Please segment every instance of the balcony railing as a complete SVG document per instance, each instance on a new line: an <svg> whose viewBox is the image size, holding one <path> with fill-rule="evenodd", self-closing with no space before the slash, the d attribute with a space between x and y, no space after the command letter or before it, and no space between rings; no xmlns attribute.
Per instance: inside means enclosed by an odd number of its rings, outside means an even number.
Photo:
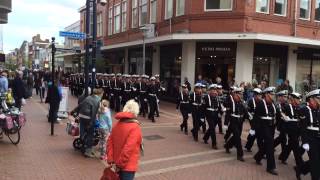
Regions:
<svg viewBox="0 0 320 180"><path fill-rule="evenodd" d="M4 13L4 12L8 13L11 12L12 8L12 0L0 0L0 13Z"/></svg>
<svg viewBox="0 0 320 180"><path fill-rule="evenodd" d="M8 14L6 13L1 13L0 11L0 24L6 24L8 21Z"/></svg>

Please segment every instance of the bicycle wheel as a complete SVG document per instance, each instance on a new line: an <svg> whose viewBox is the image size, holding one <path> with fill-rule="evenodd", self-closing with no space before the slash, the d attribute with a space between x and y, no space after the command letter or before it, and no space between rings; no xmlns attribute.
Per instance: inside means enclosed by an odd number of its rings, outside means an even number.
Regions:
<svg viewBox="0 0 320 180"><path fill-rule="evenodd" d="M13 129L11 130L8 130L6 133L6 134L11 142L12 144L17 145L20 141L20 130L17 126L17 128L13 128ZM16 129L17 130L13 130L14 129ZM13 132L15 133L12 133Z"/></svg>

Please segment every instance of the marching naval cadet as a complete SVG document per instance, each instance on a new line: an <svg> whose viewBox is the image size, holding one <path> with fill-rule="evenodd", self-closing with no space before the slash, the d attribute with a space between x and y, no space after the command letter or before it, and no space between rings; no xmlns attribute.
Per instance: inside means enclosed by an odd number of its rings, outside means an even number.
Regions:
<svg viewBox="0 0 320 180"><path fill-rule="evenodd" d="M133 98L138 104L139 102L139 93L138 89L139 91L139 86L141 81L139 76L134 74L133 76L132 74L132 80L133 78L132 85L132 89L133 93L132 91Z"/></svg>
<svg viewBox="0 0 320 180"><path fill-rule="evenodd" d="M121 104L123 88L122 78L122 74L120 73L119 72L116 76L115 84L114 86L115 102L114 100L115 104L115 112L120 112Z"/></svg>
<svg viewBox="0 0 320 180"><path fill-rule="evenodd" d="M183 130L185 134L188 135L188 121L190 110L190 96L189 91L187 85L184 84L180 87L182 87L182 89L177 99L177 103L176 109L178 110L179 108L183 119L182 123L180 125L180 129L182 132Z"/></svg>
<svg viewBox="0 0 320 180"><path fill-rule="evenodd" d="M225 114L224 126L223 126L226 131L224 138L225 139L225 143L227 142L230 137L232 132L231 129L230 127L229 129L229 125L231 116L231 110L232 110L231 108L233 103L232 103L234 100L232 94L233 94L233 90L238 87L230 87L229 92L229 93L224 100L223 105L225 108L226 109Z"/></svg>
<svg viewBox="0 0 320 180"><path fill-rule="evenodd" d="M225 111L226 111L224 106L223 103L225 99L225 97L223 93L223 86L218 84L217 83L218 100L221 107L221 109L218 114L218 123L219 133L222 134L223 134L222 121L223 117L224 119Z"/></svg>
<svg viewBox="0 0 320 180"><path fill-rule="evenodd" d="M158 88L155 82L156 78L155 77L151 77L150 79L150 83L152 83L148 86L147 90L148 96L148 101L150 109L149 113L148 118L149 119L153 122L155 122L155 118L154 118L157 106L157 100L158 100L157 96Z"/></svg>
<svg viewBox="0 0 320 180"><path fill-rule="evenodd" d="M111 74L110 77L111 79L109 80L110 94L110 108L114 110L115 106L115 91L114 87L115 89L116 79L115 74Z"/></svg>
<svg viewBox="0 0 320 180"><path fill-rule="evenodd" d="M148 114L148 110L147 97L148 99L147 90L147 79L150 77L146 75L142 75L141 78L141 80L138 85L139 98L140 104L140 112L144 118L145 117L146 117L147 112Z"/></svg>
<svg viewBox="0 0 320 180"><path fill-rule="evenodd" d="M230 123L229 127L232 133L232 137L228 139L228 140L225 145L226 153L231 153L229 149L235 146L237 150L237 160L244 162L243 155L243 150L241 142L241 137L243 126L244 119L245 119L247 115L247 111L242 98L243 89L241 88L237 88L237 87L232 90L232 97L230 106L227 108L230 108Z"/></svg>
<svg viewBox="0 0 320 180"><path fill-rule="evenodd" d="M108 74L103 74L102 78L101 79L101 83L100 81L101 84L100 85L102 88L104 92L103 95L103 99L107 99L108 100L107 84L108 78Z"/></svg>
<svg viewBox="0 0 320 180"><path fill-rule="evenodd" d="M156 117L160 117L159 112L159 105L160 101L159 98L161 94L161 93L165 91L165 88L163 87L161 87L160 76L157 74L154 76L156 80L155 81L156 85L158 89L157 96L157 102L156 113Z"/></svg>
<svg viewBox="0 0 320 180"><path fill-rule="evenodd" d="M262 100L257 103L253 120L257 138L257 142L259 150L254 157L257 165L262 165L261 161L263 158L264 154L266 154L267 162L267 172L273 175L278 175L276 168L273 145L274 145L275 120L277 111L273 101L275 87L268 87L263 90L263 96Z"/></svg>
<svg viewBox="0 0 320 180"><path fill-rule="evenodd" d="M209 90L208 94L203 97L203 106L205 109L205 114L207 122L209 127L205 134L203 138L205 144L209 144L208 143L209 138L211 138L212 146L213 149L217 149L216 134L215 129L218 123L218 118L219 120L218 114L221 109L220 110L221 107L218 100L217 95L218 97L217 86L216 84L213 84L209 86Z"/></svg>
<svg viewBox="0 0 320 180"><path fill-rule="evenodd" d="M202 131L205 135L206 131L206 117L205 112L206 114L206 109L202 106L200 109L201 113L200 122L200 127L202 127ZM207 90L207 86L206 84L202 84L201 88L202 94L202 98L203 98L208 95Z"/></svg>
<svg viewBox="0 0 320 180"><path fill-rule="evenodd" d="M300 172L303 165L303 160L301 155L299 143L300 135L300 129L299 116L301 107L300 106L301 101L302 97L301 94L297 93L293 93L289 94L289 103L285 104L283 108L282 114L283 120L283 129L288 136L288 144L285 148L282 154L282 161L285 162L288 158L291 152L292 150L293 152L296 164L295 170L299 173ZM297 175L297 179L300 179L299 175Z"/></svg>
<svg viewBox="0 0 320 180"><path fill-rule="evenodd" d="M253 96L248 102L248 109L247 107L248 113L249 121L251 128L249 131L248 137L247 138L247 142L245 146L246 150L249 152L251 152L251 149L253 145L256 138L255 131L255 127L253 127L253 125L252 121L255 121L252 119L256 116L254 116L254 112L256 107L257 102L259 102L262 98L262 93L261 89L257 88L254 88L252 91L254 95Z"/></svg>
<svg viewBox="0 0 320 180"><path fill-rule="evenodd" d="M307 104L305 107L301 108L300 114L301 128L301 132L302 146L308 153L309 158L310 170L312 180L319 180L320 178L320 173L319 169L320 165L320 113L320 89L319 89L309 92L306 96Z"/></svg>
<svg viewBox="0 0 320 180"><path fill-rule="evenodd" d="M124 79L123 86L123 93L122 102L123 106L124 106L126 102L130 100L133 96L132 95L132 89L131 82L130 80L131 76L126 74L127 75L123 75Z"/></svg>
<svg viewBox="0 0 320 180"><path fill-rule="evenodd" d="M190 94L190 101L192 116L193 123L193 127L191 131L194 139L196 141L198 141L198 133L201 123L201 119L200 121L201 115L201 110L203 102L202 95L202 88L201 90L202 84L200 83L196 83L198 84L195 84L194 92Z"/></svg>
<svg viewBox="0 0 320 180"><path fill-rule="evenodd" d="M288 92L287 90L284 90L277 93L276 94L277 99L278 103L276 105L277 112L276 119L276 127L279 132L279 136L274 140L274 150L280 143L281 145L281 152L278 159L283 163L281 164L287 164L285 160L284 162L282 155L283 156L284 149L286 148L287 140L287 135L284 128L283 112L283 109L286 104L287 104Z"/></svg>

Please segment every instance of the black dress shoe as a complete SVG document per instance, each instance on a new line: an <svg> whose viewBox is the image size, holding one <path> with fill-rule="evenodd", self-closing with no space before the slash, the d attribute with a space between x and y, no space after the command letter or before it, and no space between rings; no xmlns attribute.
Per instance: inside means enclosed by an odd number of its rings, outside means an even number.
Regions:
<svg viewBox="0 0 320 180"><path fill-rule="evenodd" d="M238 160L242 162L244 162L245 161L243 157L237 157L237 161Z"/></svg>
<svg viewBox="0 0 320 180"><path fill-rule="evenodd" d="M184 134L187 135L188 135L188 131L185 131Z"/></svg>
<svg viewBox="0 0 320 180"><path fill-rule="evenodd" d="M212 145L212 149L217 150L218 150L218 149L217 145Z"/></svg>
<svg viewBox="0 0 320 180"><path fill-rule="evenodd" d="M226 153L230 154L231 153L229 148L225 145L224 146L224 147L226 151Z"/></svg>
<svg viewBox="0 0 320 180"><path fill-rule="evenodd" d="M254 158L255 159L255 163L258 165L262 165L261 161L258 161L258 160Z"/></svg>
<svg viewBox="0 0 320 180"><path fill-rule="evenodd" d="M181 123L180 127L181 133L183 130L183 125Z"/></svg>
<svg viewBox="0 0 320 180"><path fill-rule="evenodd" d="M275 169L270 169L272 170L267 170L267 172L273 175L276 175L277 177L278 173Z"/></svg>
<svg viewBox="0 0 320 180"><path fill-rule="evenodd" d="M299 169L296 165L294 168L296 175L297 180L301 180L301 178L300 174L301 174Z"/></svg>
<svg viewBox="0 0 320 180"><path fill-rule="evenodd" d="M205 144L208 144L208 141L204 139L203 140Z"/></svg>

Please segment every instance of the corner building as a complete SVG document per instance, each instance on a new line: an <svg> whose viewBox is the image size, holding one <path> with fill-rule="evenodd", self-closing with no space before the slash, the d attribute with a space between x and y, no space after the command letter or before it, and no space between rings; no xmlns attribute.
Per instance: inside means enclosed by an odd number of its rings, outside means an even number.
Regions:
<svg viewBox="0 0 320 180"><path fill-rule="evenodd" d="M274 85L288 79L295 90L302 93L320 86L320 33L318 28L320 21L320 0L175 0L110 0L106 7L99 6L97 15L98 23L98 34L101 44L101 56L104 62L104 72L119 72L132 74L141 72L143 51L143 40L146 45L146 74L160 74L162 80L168 88L168 96L175 96L179 86L186 76L192 85L199 74L214 81L216 77L222 77L223 87L228 88L228 82L233 80L238 84L243 81L248 82L266 80L269 85ZM81 17L81 27L83 32L85 25L85 9L80 9ZM152 29L144 36L141 28L146 25Z"/></svg>

